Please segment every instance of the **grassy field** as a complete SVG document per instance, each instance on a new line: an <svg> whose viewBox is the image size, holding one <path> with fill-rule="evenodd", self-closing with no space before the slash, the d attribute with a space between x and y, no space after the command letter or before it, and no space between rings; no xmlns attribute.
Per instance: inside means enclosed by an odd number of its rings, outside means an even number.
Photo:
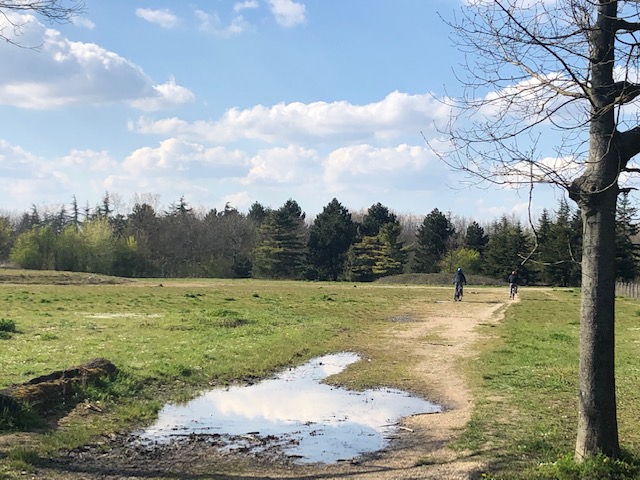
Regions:
<svg viewBox="0 0 640 480"><path fill-rule="evenodd" d="M491 339L484 343L479 361L467 367L478 398L473 418L458 445L483 454L492 459L497 478L582 479L623 478L640 478L637 461L640 456L640 359L637 354L640 341L640 302L619 297L616 302L616 369L619 433L625 461L612 466L602 458L579 469L571 460L575 441L577 418L579 319L579 289L522 289L522 301L509 307L501 325L493 329Z"/></svg>
<svg viewBox="0 0 640 480"><path fill-rule="evenodd" d="M29 469L29 463L43 453L83 444L96 434L124 429L149 421L166 401L187 398L208 384L220 385L265 376L286 365L297 365L314 356L337 351L356 351L375 360L363 368L356 366L342 373L339 381L355 389L383 385L407 387L406 360L384 346L384 334L392 318L400 316L414 303L450 301L450 290L431 286L238 280L165 280L123 281L95 276L66 276L59 283L54 273L34 278L27 272L0 271L0 333L0 389L101 356L117 365L121 373L114 381L79 392L78 400L102 406L105 416L69 419L62 430L41 425L35 430L14 425L16 418L0 417L0 480ZM521 301L508 307L504 321L496 326L480 325L489 338L480 345L481 356L463 367L476 396L476 407L471 421L455 446L488 461L492 468L484 478L636 478L634 459L640 458L640 406L638 345L640 341L640 302L623 299L617 301L617 374L620 439L628 459L617 467L592 465L580 472L562 456L572 453L575 436L579 315L579 290L530 288L521 290ZM620 477L598 477L598 468L622 471ZM20 434L20 447L11 441Z"/></svg>

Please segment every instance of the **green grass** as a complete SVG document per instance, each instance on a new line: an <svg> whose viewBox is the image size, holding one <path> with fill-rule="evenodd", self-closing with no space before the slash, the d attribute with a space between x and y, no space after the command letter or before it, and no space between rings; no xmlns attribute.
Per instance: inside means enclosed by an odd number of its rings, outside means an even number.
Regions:
<svg viewBox="0 0 640 480"><path fill-rule="evenodd" d="M2 324L9 336L0 340L0 389L101 356L115 363L120 371L116 378L79 389L76 400L101 406L103 415L68 417L63 428L48 428L36 422L30 410L0 413L0 431L30 430L28 446L0 447L0 480L25 470L46 453L89 443L97 435L130 429L151 421L164 402L187 399L209 384L222 385L268 375L283 367L300 364L313 357L335 351L357 351L369 360L349 367L338 381L355 390L384 385L411 390L416 381L410 368L413 359L387 346L390 330L403 327L392 319L409 317L426 302L450 301L450 289L415 285L329 283L241 280L173 280L159 279L121 283L86 284L87 280L64 276L64 285L47 284L56 278L52 273L32 281L23 273L23 283L4 284L0 290ZM539 479L586 480L592 478L638 478L637 460L640 456L640 365L637 352L640 341L640 302L617 298L617 385L620 440L626 456L613 464L601 457L580 466L571 461L577 422L577 381L580 290L522 288L519 302L510 305L501 324L485 323L478 327L486 336L477 355L465 367L476 400L473 417L454 446L490 464L482 479ZM441 331L426 331L424 342L441 343Z"/></svg>
<svg viewBox="0 0 640 480"><path fill-rule="evenodd" d="M640 456L640 392L637 387L640 368L637 355L637 346L640 341L640 328L636 325L640 304L636 301L618 298L616 305L617 324L616 369L620 441L627 454L624 461L608 463L601 458L578 466L572 459L577 423L579 316L579 291L564 289L551 290L522 289L522 301L507 309L504 323L488 332L492 337L483 346L481 360L467 365L478 399L472 419L456 447L479 452L490 461L492 473L485 478L515 479L519 478L556 479L640 478L637 460Z"/></svg>
<svg viewBox="0 0 640 480"><path fill-rule="evenodd" d="M381 370L358 368L351 369L345 381L355 388L384 384L397 384L407 377L401 362L373 341L387 326L389 317L402 311L403 306L425 296L421 289L341 283L313 283L240 280L220 280L176 281L158 280L96 285L74 284L65 276L65 285L32 283L3 285L0 294L6 323L17 326L10 339L2 340L0 352L0 389L57 370L80 364L97 357L107 358L120 369L117 379L93 387L89 386L78 392L76 401L100 402L110 413L108 426L67 425L64 431L46 432L45 451L60 445L80 445L101 429L112 430L148 421L167 400L190 397L207 384L222 385L268 375L285 366L297 365L313 357L335 351L350 350L374 357ZM5 412L0 429L13 430L28 423L26 414L10 416ZM435 294L443 297L447 294L439 291Z"/></svg>

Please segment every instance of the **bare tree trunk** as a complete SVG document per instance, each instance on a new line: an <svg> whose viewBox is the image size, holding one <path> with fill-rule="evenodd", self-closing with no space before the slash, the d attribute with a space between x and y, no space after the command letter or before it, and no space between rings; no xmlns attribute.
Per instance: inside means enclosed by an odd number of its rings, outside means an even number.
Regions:
<svg viewBox="0 0 640 480"><path fill-rule="evenodd" d="M577 458L581 459L601 452L608 456L616 458L619 454L614 369L614 314L615 280L614 256L615 252L614 238L616 194L605 192L604 197L597 205L582 206L583 228L582 294L580 343L578 427L575 453Z"/></svg>
<svg viewBox="0 0 640 480"><path fill-rule="evenodd" d="M598 0L596 25L590 34L590 67L592 78L590 96L592 106L589 136L589 159L585 173L573 182L571 196L580 205L583 222L582 284L578 424L575 455L578 460L601 453L614 458L619 456L615 385L614 353L615 295L615 218L617 198L619 191L617 179L623 164L619 147L614 112L613 76L615 33L614 19L617 15L617 0Z"/></svg>

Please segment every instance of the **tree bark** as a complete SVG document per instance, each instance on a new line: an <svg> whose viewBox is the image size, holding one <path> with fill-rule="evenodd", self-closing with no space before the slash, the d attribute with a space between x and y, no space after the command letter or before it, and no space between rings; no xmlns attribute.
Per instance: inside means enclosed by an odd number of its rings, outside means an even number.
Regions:
<svg viewBox="0 0 640 480"><path fill-rule="evenodd" d="M598 0L596 25L590 34L591 55L590 66L592 78L590 96L592 105L590 127L589 161L585 173L573 183L572 197L580 204L583 222L582 284L580 343L578 426L575 453L577 461L601 453L613 458L619 457L619 446L616 404L614 356L615 294L615 213L619 190L617 179L627 159L622 158L614 113L613 75L615 39L615 20L618 6L616 0Z"/></svg>
<svg viewBox="0 0 640 480"><path fill-rule="evenodd" d="M578 426L575 453L578 460L600 453L614 458L619 456L614 367L614 319L615 277L614 259L615 249L615 215L616 195L611 193L603 196L598 202L582 206L583 228L582 297L580 339Z"/></svg>

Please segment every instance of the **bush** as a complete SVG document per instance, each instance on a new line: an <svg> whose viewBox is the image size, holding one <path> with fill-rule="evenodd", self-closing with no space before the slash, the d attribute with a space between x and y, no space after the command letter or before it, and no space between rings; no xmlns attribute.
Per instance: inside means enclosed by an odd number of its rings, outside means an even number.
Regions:
<svg viewBox="0 0 640 480"><path fill-rule="evenodd" d="M1 318L0 319L0 332L11 332L15 333L16 331L16 326L15 321L7 319Z"/></svg>

